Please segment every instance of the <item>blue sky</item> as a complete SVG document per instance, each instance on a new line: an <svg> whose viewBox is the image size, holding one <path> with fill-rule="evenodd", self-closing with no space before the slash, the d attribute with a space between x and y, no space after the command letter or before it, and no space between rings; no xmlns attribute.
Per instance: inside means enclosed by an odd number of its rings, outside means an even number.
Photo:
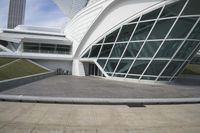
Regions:
<svg viewBox="0 0 200 133"><path fill-rule="evenodd" d="M45 26L56 27L60 27L68 21L66 20L68 20L52 0L27 0L26 6L25 23L26 25ZM9 4L9 0L0 0L0 28L5 28L7 24L8 8Z"/></svg>

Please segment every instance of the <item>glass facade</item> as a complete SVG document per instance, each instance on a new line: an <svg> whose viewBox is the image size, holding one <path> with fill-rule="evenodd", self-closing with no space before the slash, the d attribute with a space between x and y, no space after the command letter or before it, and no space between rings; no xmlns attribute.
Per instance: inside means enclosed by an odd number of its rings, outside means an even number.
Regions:
<svg viewBox="0 0 200 133"><path fill-rule="evenodd" d="M100 38L98 43L91 46L83 53L82 58L95 58L97 62L102 68L108 76L112 77L125 78L140 80L168 81L171 81L174 77L178 76L181 71L185 66L192 58L200 47L200 8L198 5L200 4L199 0L180 0L166 5L164 5L146 14L142 15L138 18L134 19L129 22L123 24L121 27L107 35L103 36L106 39Z"/></svg>
<svg viewBox="0 0 200 133"><path fill-rule="evenodd" d="M36 53L57 54L71 54L71 46L66 45L62 45L58 44L59 45L53 44L47 44L35 43L31 43L25 42L23 45L23 52Z"/></svg>
<svg viewBox="0 0 200 133"><path fill-rule="evenodd" d="M196 56L198 57L195 57L191 60L190 64L200 64L200 57Z"/></svg>

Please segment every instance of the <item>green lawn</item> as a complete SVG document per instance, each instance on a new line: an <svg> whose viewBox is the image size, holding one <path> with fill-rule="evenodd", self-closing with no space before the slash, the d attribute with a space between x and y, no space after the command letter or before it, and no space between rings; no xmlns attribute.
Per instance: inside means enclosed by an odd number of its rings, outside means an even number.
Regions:
<svg viewBox="0 0 200 133"><path fill-rule="evenodd" d="M9 79L20 77L36 74L47 72L49 71L36 65L24 59L21 59L17 61L8 65L8 66L1 68L0 69L0 80L4 80Z"/></svg>
<svg viewBox="0 0 200 133"><path fill-rule="evenodd" d="M11 58L1 58L0 56L0 66L4 65L15 60L17 59Z"/></svg>
<svg viewBox="0 0 200 133"><path fill-rule="evenodd" d="M183 72L183 74L197 75L200 75L200 65L194 64L188 64Z"/></svg>

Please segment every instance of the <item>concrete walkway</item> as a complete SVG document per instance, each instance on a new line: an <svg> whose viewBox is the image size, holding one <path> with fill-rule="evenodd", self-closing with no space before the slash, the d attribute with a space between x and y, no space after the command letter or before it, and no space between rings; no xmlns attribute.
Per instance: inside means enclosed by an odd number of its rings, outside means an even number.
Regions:
<svg viewBox="0 0 200 133"><path fill-rule="evenodd" d="M174 105L153 105L142 107L114 106L96 105L80 105L58 104L49 104L9 102L0 102L0 133L200 133L200 104Z"/></svg>
<svg viewBox="0 0 200 133"><path fill-rule="evenodd" d="M32 83L8 90L0 91L0 95L12 95L35 96L49 97L80 98L116 98L137 99L144 98L148 99L163 98L200 98L200 82L194 85L185 85L187 84L181 85L182 84L176 85L156 85L132 83L123 82L106 80L98 78L90 77L84 77L64 76L57 76L53 77L38 81Z"/></svg>

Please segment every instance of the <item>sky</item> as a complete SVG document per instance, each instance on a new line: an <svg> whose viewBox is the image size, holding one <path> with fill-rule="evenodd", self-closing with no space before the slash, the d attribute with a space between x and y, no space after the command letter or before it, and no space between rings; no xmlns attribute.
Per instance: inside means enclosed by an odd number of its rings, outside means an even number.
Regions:
<svg viewBox="0 0 200 133"><path fill-rule="evenodd" d="M53 1L54 0L26 0L26 8L25 21L25 25L43 26L54 27L60 27L67 23L68 18L66 17L65 16ZM7 24L9 2L9 1L10 0L0 0L0 28L6 28Z"/></svg>

